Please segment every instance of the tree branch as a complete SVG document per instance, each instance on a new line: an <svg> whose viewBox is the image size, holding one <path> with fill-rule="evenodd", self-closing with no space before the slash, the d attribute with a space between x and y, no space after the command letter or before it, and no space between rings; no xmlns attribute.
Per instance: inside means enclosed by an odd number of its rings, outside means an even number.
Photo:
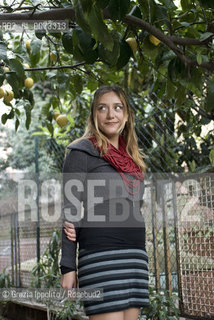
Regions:
<svg viewBox="0 0 214 320"><path fill-rule="evenodd" d="M158 29L147 22L136 17L131 15L126 15L123 21L127 25L140 28L152 34L156 37L163 43L167 45L181 60L186 66L198 66L209 70L210 71L214 71L214 62L205 62L199 65L196 61L192 60L188 57L177 47L175 43L186 46L187 45L200 45L204 44L207 39L203 41L196 39L187 39L171 36L166 35ZM8 13L0 14L0 21L17 20L63 20L68 19L75 20L75 12L73 8L59 8L42 12L12 13ZM110 19L110 16L107 10L104 10L104 19Z"/></svg>
<svg viewBox="0 0 214 320"><path fill-rule="evenodd" d="M207 46L210 41L212 40L212 36L202 41L197 39L191 38L182 38L175 36L168 36L168 38L170 38L173 43L186 46L190 45Z"/></svg>
<svg viewBox="0 0 214 320"><path fill-rule="evenodd" d="M68 69L76 69L74 68L78 69L81 65L82 66L86 64L86 62L82 62L75 65L71 65L59 66L43 67L33 68L27 68L23 70L25 71L37 71L52 70Z"/></svg>
<svg viewBox="0 0 214 320"><path fill-rule="evenodd" d="M162 33L160 30L146 22L134 16L128 15L126 15L126 16L123 20L125 23L136 27L137 26L143 29L152 34L169 47L181 60L186 66L198 66L209 70L212 71L214 70L214 62L206 62L202 63L199 65L196 61L192 60L188 57L176 46L172 40L173 38L180 42L180 44L183 44L182 40L184 40L184 46L186 43L186 39L184 39L172 36L168 36ZM194 40L196 39L191 39Z"/></svg>
<svg viewBox="0 0 214 320"><path fill-rule="evenodd" d="M32 15L32 12L16 13L6 13L0 14L0 21L7 21L12 20L16 21L20 20L61 20L70 19L75 20L75 12L73 8L57 8L59 9L54 9L46 11L40 12L34 12Z"/></svg>

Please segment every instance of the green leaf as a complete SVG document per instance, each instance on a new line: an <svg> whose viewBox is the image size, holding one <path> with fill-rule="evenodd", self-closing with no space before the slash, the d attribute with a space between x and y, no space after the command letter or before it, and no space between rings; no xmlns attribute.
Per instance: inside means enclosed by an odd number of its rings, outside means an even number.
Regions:
<svg viewBox="0 0 214 320"><path fill-rule="evenodd" d="M93 0L78 0L81 4L82 9L84 13L86 13L90 11L93 4Z"/></svg>
<svg viewBox="0 0 214 320"><path fill-rule="evenodd" d="M185 66L182 62L178 57L175 57L169 62L168 67L168 74L169 78L173 83L179 80L182 85L185 86L188 81L188 77L187 68L185 68Z"/></svg>
<svg viewBox="0 0 214 320"><path fill-rule="evenodd" d="M147 61L145 59L141 58L139 62L139 70L141 74L142 78L144 78L145 74L146 76L149 71L149 65Z"/></svg>
<svg viewBox="0 0 214 320"><path fill-rule="evenodd" d="M16 73L11 73L13 72L6 74L6 79L7 81L11 86L14 92L14 95L18 98L20 96L19 89L21 89L23 86L23 82L18 79L16 75Z"/></svg>
<svg viewBox="0 0 214 320"><path fill-rule="evenodd" d="M9 62L10 70L15 72L18 79L21 79L19 80L24 81L25 77L24 67L23 66L21 62L17 59L10 59Z"/></svg>
<svg viewBox="0 0 214 320"><path fill-rule="evenodd" d="M75 15L77 23L86 33L91 33L91 29L87 20L84 14L80 1L77 1L75 5Z"/></svg>
<svg viewBox="0 0 214 320"><path fill-rule="evenodd" d="M214 9L214 4L213 0L200 0L201 3L203 7L207 9L210 8Z"/></svg>
<svg viewBox="0 0 214 320"><path fill-rule="evenodd" d="M130 6L130 1L128 0L110 0L108 7L109 12L111 17L113 21L120 20L122 20L127 13L128 13Z"/></svg>
<svg viewBox="0 0 214 320"><path fill-rule="evenodd" d="M162 134L161 137L160 142L161 146L164 146L164 140L165 142L164 134Z"/></svg>
<svg viewBox="0 0 214 320"><path fill-rule="evenodd" d="M143 16L143 20L144 18L145 20L151 22L149 23L153 23L155 19L155 2L152 0L151 1L139 0L138 2L140 5L141 11Z"/></svg>
<svg viewBox="0 0 214 320"><path fill-rule="evenodd" d="M4 113L1 118L2 124L5 124L7 121L8 117L7 113Z"/></svg>
<svg viewBox="0 0 214 320"><path fill-rule="evenodd" d="M201 65L202 61L202 59L201 52L198 52L196 58L198 64Z"/></svg>
<svg viewBox="0 0 214 320"><path fill-rule="evenodd" d="M7 59L7 48L6 44L2 41L0 41L0 59L5 60Z"/></svg>
<svg viewBox="0 0 214 320"><path fill-rule="evenodd" d="M214 149L212 149L209 154L209 157L212 167L214 167Z"/></svg>
<svg viewBox="0 0 214 320"><path fill-rule="evenodd" d="M73 77L73 81L74 87L75 89L78 94L82 94L81 93L83 89L83 84L82 77L80 75L76 75Z"/></svg>
<svg viewBox="0 0 214 320"><path fill-rule="evenodd" d="M8 106L12 107L12 104L10 102L6 102L4 98L3 100L3 103Z"/></svg>
<svg viewBox="0 0 214 320"><path fill-rule="evenodd" d="M211 37L212 35L213 37L213 33L209 32L206 32L202 34L200 38L201 41L203 41Z"/></svg>
<svg viewBox="0 0 214 320"><path fill-rule="evenodd" d="M35 40L32 40L30 44L31 50L31 55L38 55L36 54L40 53L41 47L41 42L42 44L41 40L37 39L33 39Z"/></svg>
<svg viewBox="0 0 214 320"><path fill-rule="evenodd" d="M176 7L173 1L174 0L159 0L161 4L162 3L166 8L172 9L175 9Z"/></svg>
<svg viewBox="0 0 214 320"><path fill-rule="evenodd" d="M176 103L177 106L180 106L185 102L186 98L186 91L184 87L183 86L179 86L175 93Z"/></svg>
<svg viewBox="0 0 214 320"><path fill-rule="evenodd" d="M7 115L7 119L13 119L15 114L14 111L13 107L10 111L11 112Z"/></svg>
<svg viewBox="0 0 214 320"><path fill-rule="evenodd" d="M196 167L196 163L195 160L190 161L192 162L189 161L189 165L190 169L191 172L195 172Z"/></svg>
<svg viewBox="0 0 214 320"><path fill-rule="evenodd" d="M74 29L72 34L73 48L73 54L75 59L81 62L84 61L84 58L80 49L79 48L79 43L78 41L76 29Z"/></svg>
<svg viewBox="0 0 214 320"><path fill-rule="evenodd" d="M98 85L97 81L93 79L89 79L87 84L87 88L91 91L93 91L97 89Z"/></svg>
<svg viewBox="0 0 214 320"><path fill-rule="evenodd" d="M94 5L92 8L92 9L88 15L88 21L90 25L92 32L96 40L96 41L100 41L109 51L113 50L114 45L114 41L110 33L109 32L107 27L103 20L102 12L101 11L98 7Z"/></svg>
<svg viewBox="0 0 214 320"><path fill-rule="evenodd" d="M180 1L183 11L184 11L188 10L192 8L192 2L191 4L192 0L181 0L181 3Z"/></svg>
<svg viewBox="0 0 214 320"><path fill-rule="evenodd" d="M136 17L140 19L142 19L142 14L140 9L139 6L135 5L129 13L129 15L135 16Z"/></svg>
<svg viewBox="0 0 214 320"><path fill-rule="evenodd" d="M176 88L175 87L172 82L168 79L167 81L166 88L166 95L168 99L170 99L174 98Z"/></svg>
<svg viewBox="0 0 214 320"><path fill-rule="evenodd" d="M58 97L54 96L50 99L51 106L52 104L53 109L57 109L59 105L59 101Z"/></svg>
<svg viewBox="0 0 214 320"><path fill-rule="evenodd" d="M88 34L83 31L82 29L78 28L76 28L76 33L78 40L79 45L78 46L81 51L82 56L83 54L84 59L86 62L91 64L95 62L98 57L98 52L97 47L95 50L94 47L96 43L94 39Z"/></svg>
<svg viewBox="0 0 214 320"><path fill-rule="evenodd" d="M168 18L167 9L164 7L156 4L154 8L154 14L157 21L159 21L159 25L160 23L161 25L165 23L168 25L166 26L170 26L170 23Z"/></svg>
<svg viewBox="0 0 214 320"><path fill-rule="evenodd" d="M19 109L17 108L15 108L15 110L16 114L20 116L21 114Z"/></svg>
<svg viewBox="0 0 214 320"><path fill-rule="evenodd" d="M48 117L50 106L51 108L51 104L49 103L47 103L43 105L41 109L41 113L44 117Z"/></svg>
<svg viewBox="0 0 214 320"><path fill-rule="evenodd" d="M73 53L73 45L72 34L73 32L71 28L70 30L64 33L63 32L62 41L63 46L68 53Z"/></svg>
<svg viewBox="0 0 214 320"><path fill-rule="evenodd" d="M112 66L116 65L120 54L120 48L118 36L116 32L114 31L112 31L112 35L114 39L114 43L113 50L109 50L101 44L98 49L99 55L102 60L110 66Z"/></svg>
<svg viewBox="0 0 214 320"><path fill-rule="evenodd" d="M46 34L46 32L44 31L35 31L35 35L38 39L42 40L42 39Z"/></svg>
<svg viewBox="0 0 214 320"><path fill-rule="evenodd" d="M31 41L31 47L30 58L32 66L35 67L39 61L40 60L40 56L41 44L42 43L41 40L37 39L35 39Z"/></svg>
<svg viewBox="0 0 214 320"><path fill-rule="evenodd" d="M0 73L0 85L1 87L3 83L5 78L4 79L4 74L2 73ZM0 70L1 72L1 67Z"/></svg>
<svg viewBox="0 0 214 320"><path fill-rule="evenodd" d="M26 115L26 119L25 124L27 130L29 129L31 121L31 106L28 104L27 103L24 107Z"/></svg>
<svg viewBox="0 0 214 320"><path fill-rule="evenodd" d="M191 71L191 79L190 79L192 84L201 92L202 92L202 72L200 68L192 68Z"/></svg>
<svg viewBox="0 0 214 320"><path fill-rule="evenodd" d="M109 3L110 0L98 0L97 4L98 4L101 9L103 9L107 7Z"/></svg>
<svg viewBox="0 0 214 320"><path fill-rule="evenodd" d="M180 25L186 27L190 26L190 23L183 21L185 22L180 22Z"/></svg>
<svg viewBox="0 0 214 320"><path fill-rule="evenodd" d="M16 118L15 125L15 131L17 131L20 124L20 122L18 118Z"/></svg>
<svg viewBox="0 0 214 320"><path fill-rule="evenodd" d="M124 40L122 40L119 42L120 46L120 54L118 58L116 66L118 70L123 68L128 62L130 58L132 55L132 51L130 47L126 41Z"/></svg>
<svg viewBox="0 0 214 320"><path fill-rule="evenodd" d="M23 90L23 97L30 102L30 104L33 108L34 102L34 97L32 91L26 88Z"/></svg>
<svg viewBox="0 0 214 320"><path fill-rule="evenodd" d="M48 122L47 121L46 125L48 129L48 131L49 131L51 135L53 135L54 129L52 124Z"/></svg>
<svg viewBox="0 0 214 320"><path fill-rule="evenodd" d="M208 82L207 98L206 96L205 107L206 111L210 112L210 111L214 110L214 79L213 79Z"/></svg>
<svg viewBox="0 0 214 320"><path fill-rule="evenodd" d="M143 50L143 51L146 55L148 57L154 61L156 58L158 54L160 49L159 50L159 46L155 47L149 40L149 35L147 35L144 41Z"/></svg>

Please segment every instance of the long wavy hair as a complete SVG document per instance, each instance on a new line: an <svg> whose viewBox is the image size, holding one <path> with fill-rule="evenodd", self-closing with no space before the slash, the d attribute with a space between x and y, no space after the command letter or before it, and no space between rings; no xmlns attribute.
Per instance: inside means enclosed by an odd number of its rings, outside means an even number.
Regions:
<svg viewBox="0 0 214 320"><path fill-rule="evenodd" d="M105 94L110 92L114 92L120 99L123 105L124 109L124 120L119 130L119 132L126 144L126 150L133 160L138 166L142 172L146 172L146 166L143 160L143 154L139 150L136 133L134 126L134 114L129 104L128 99L125 93L121 87L114 85L105 85L98 88L94 94L93 100L91 106L91 111L87 121L87 126L85 132L82 137L75 140L69 145L71 145L75 143L84 139L87 139L92 136L95 136L97 140L97 146L102 148L102 155L107 153L108 149L108 139L99 129L97 121L97 108L99 101L100 97Z"/></svg>

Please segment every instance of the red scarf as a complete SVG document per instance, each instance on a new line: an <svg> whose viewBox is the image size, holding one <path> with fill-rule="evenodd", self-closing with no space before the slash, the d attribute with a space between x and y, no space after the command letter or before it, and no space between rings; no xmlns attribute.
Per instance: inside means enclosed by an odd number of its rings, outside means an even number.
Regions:
<svg viewBox="0 0 214 320"><path fill-rule="evenodd" d="M119 138L119 150L110 143L108 143L108 151L104 156L103 154L103 158L111 164L117 171L121 176L128 192L128 193L133 195L139 192L140 186L140 181L144 181L144 177L140 169L137 165L129 155L126 150L126 145L122 137L120 135ZM97 141L95 136L89 138L96 148L101 152L102 148L97 146ZM131 179L127 178L127 176L123 173L126 173Z"/></svg>

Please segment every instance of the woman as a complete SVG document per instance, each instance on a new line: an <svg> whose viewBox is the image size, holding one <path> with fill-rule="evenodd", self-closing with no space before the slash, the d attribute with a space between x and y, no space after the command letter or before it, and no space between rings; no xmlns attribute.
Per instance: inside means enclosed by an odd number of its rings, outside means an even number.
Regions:
<svg viewBox="0 0 214 320"><path fill-rule="evenodd" d="M63 170L64 178L64 186L68 186L64 200L64 213L67 213L62 234L61 287L69 289L77 287L76 262L76 242L79 242L78 271L79 288L103 288L103 301L84 301L85 311L90 320L134 320L138 318L140 308L148 306L148 260L145 248L145 228L140 209L144 188L144 179L143 174L145 167L142 156L139 152L134 126L134 117L124 92L119 86L103 86L96 91L94 97L86 131L82 138L75 141L67 147L72 150L66 157ZM68 200L71 188L74 202ZM84 208L84 216L82 212L80 203ZM74 186L73 181L79 182Z"/></svg>

